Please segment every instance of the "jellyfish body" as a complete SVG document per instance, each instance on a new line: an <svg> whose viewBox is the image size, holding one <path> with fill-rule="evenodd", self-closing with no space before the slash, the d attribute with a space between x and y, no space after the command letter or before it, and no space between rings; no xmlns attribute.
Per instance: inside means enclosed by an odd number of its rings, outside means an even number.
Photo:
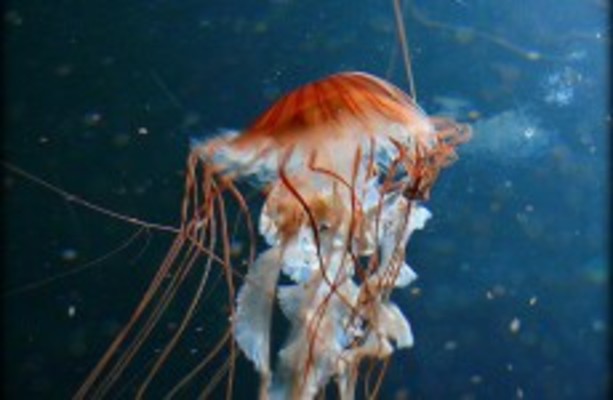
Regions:
<svg viewBox="0 0 613 400"><path fill-rule="evenodd" d="M364 73L348 72L334 75L298 88L279 100L247 129L195 144L192 153L209 173L222 182L248 181L263 191L265 197L259 218L258 230L267 247L251 264L237 295L231 319L233 337L241 351L254 365L261 377L260 398L283 399L310 399L315 397L331 379L335 379L340 398L353 399L359 364L364 360L386 360L394 350L413 346L413 337L409 323L397 305L390 301L390 294L396 288L408 286L417 276L405 261L405 249L412 232L424 226L431 213L420 203L427 198L440 169L455 159L455 146L469 138L470 128L449 120L428 117L411 98L390 83ZM275 302L290 325L289 333L278 354L271 354L271 325ZM271 357L278 357L274 371L271 367ZM281 274L285 276L290 283L281 283Z"/></svg>
<svg viewBox="0 0 613 400"><path fill-rule="evenodd" d="M198 398L218 397L217 389L225 377L225 398L232 398L236 357L241 351L260 374L259 399L313 399L334 379L341 399L353 399L361 362L385 362L394 351L414 344L410 325L400 308L389 299L392 290L408 286L417 276L406 262L405 249L412 232L423 227L431 214L423 205L440 170L454 160L456 146L468 139L471 129L448 119L428 117L411 98L390 83L365 73L345 72L302 86L279 100L244 132L229 132L194 144L187 165L181 229L135 310L73 398L104 398L118 386L135 388L134 398L143 398L199 315L199 310L214 304L219 315L219 300L226 298L228 329L213 323L205 330L211 334L201 348L207 355L168 392L164 399L184 395L200 375L207 381ZM279 350L273 355L273 321L278 313L289 332ZM174 327L165 345L149 353L142 349L165 331L163 321L171 322ZM244 234L243 246L234 246L237 225ZM246 199L247 186L258 195L259 205ZM144 355L148 359L145 368L137 362ZM373 386L376 393L381 379Z"/></svg>

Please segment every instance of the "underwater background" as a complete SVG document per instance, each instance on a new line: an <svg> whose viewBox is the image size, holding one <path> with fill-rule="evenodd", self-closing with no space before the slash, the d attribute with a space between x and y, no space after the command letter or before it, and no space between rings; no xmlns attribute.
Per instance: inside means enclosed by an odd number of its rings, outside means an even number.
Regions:
<svg viewBox="0 0 613 400"><path fill-rule="evenodd" d="M410 287L393 295L412 323L415 348L393 354L380 399L606 399L609 385L608 256L607 237L609 97L609 2L602 0L536 0L531 2L479 0L413 0L403 5L412 55L419 104L430 114L448 115L474 124L473 140L459 149L460 159L442 173L427 204L434 218L410 241L406 258L420 278ZM4 159L74 194L122 214L174 226L179 224L184 169L190 139L206 137L226 128L244 128L282 94L302 84L339 71L360 70L386 78L407 89L396 37L392 1L245 0L241 1L164 0L78 1L8 1L4 11L5 51ZM3 394L8 398L66 399L74 393L136 305L173 237L154 230L121 247L139 228L87 209L6 170L3 179L4 218L3 325ZM184 355L171 361L179 376L185 363L202 358L198 345L211 327L193 332ZM213 300L195 315L213 327L224 314L210 311L224 305ZM249 363L239 362L238 385L256 378ZM110 397L130 398L129 390Z"/></svg>

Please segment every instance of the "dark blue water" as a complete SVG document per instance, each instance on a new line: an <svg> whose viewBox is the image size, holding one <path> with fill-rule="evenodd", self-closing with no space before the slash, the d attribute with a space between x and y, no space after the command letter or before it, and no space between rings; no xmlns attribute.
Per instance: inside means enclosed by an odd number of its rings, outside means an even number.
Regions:
<svg viewBox="0 0 613 400"><path fill-rule="evenodd" d="M460 149L460 161L442 173L428 205L435 217L410 243L407 258L420 277L413 287L394 295L412 321L416 342L413 350L395 353L380 398L390 399L605 399L608 385L607 309L609 261L605 239L607 231L608 81L608 1L532 1L437 0L412 2L404 6L419 100L427 112L445 114L475 124L474 140ZM391 1L307 1L287 0L214 2L206 1L11 1L5 9L5 130L4 158L74 193L123 214L177 226L189 139L213 134L221 128L243 128L281 94L311 80L344 70L364 70L406 87L394 29ZM3 348L4 392L9 398L67 398L73 394L136 304L172 238L158 231L140 237L120 252L71 275L88 262L115 250L138 228L85 209L13 174L4 176L5 215L4 328ZM163 379L173 381L198 359L224 314L218 298L197 315L208 328L191 333ZM256 377L242 360L238 374L244 381ZM172 315L165 330L174 330Z"/></svg>

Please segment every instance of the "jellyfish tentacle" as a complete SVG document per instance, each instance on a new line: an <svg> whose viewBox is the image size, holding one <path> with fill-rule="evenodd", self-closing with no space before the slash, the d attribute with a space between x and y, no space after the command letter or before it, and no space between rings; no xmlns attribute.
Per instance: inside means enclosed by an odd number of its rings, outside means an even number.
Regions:
<svg viewBox="0 0 613 400"><path fill-rule="evenodd" d="M107 351L108 355L101 359L100 368L96 368L74 398L83 398L89 390L94 390L93 397L103 397L123 372L136 353L141 347L151 331L156 325L161 315L180 286L181 276L185 277L185 273L189 271L191 262L186 260L195 260L197 254L193 252L193 243L185 249L184 257L186 261L176 262L182 250L186 244L192 242L189 232L194 230L195 221L192 221L182 229L183 234L179 235L158 272L151 283L140 305L134 313L123 334L118 335L116 340ZM127 348L123 350L121 355L117 354L120 346L124 344L131 332L137 325L147 309L149 314L143 322L141 327L135 332L135 336ZM115 355L119 356L110 369L95 388L94 385ZM164 277L172 273L173 268L175 269L173 280L163 289L162 285ZM214 250L212 245L208 249L207 254L213 254ZM156 295L160 294L159 298L150 306L151 301L155 299ZM210 214L205 216L204 221L210 220Z"/></svg>
<svg viewBox="0 0 613 400"><path fill-rule="evenodd" d="M190 303L177 329L159 356L145 379L142 383L136 395L138 397L142 397L150 383L168 357L193 317L194 312L202 297L205 286L208 281L208 277L214 260L208 256L198 286ZM206 216L212 221L209 225L210 230L209 234L210 240L209 249L213 250L216 244L215 225L212 218L213 209L210 214ZM223 198L223 188L219 185L220 189L215 197L220 204L220 212L225 215L222 204ZM193 264L199 256L195 254L192 261L190 260L184 272L184 278L189 273ZM169 295L169 299L173 298L180 284L178 283L173 293ZM231 266L224 266L224 270L232 270ZM204 238L197 240L197 242L201 242ZM205 233L203 228L200 232Z"/></svg>
<svg viewBox="0 0 613 400"><path fill-rule="evenodd" d="M247 265L252 265L255 260L256 254L256 243L257 243L254 225L246 200L231 180L227 184L228 190L234 197L237 201L242 212L245 217L249 237L248 238L250 246L249 247L249 256L248 260Z"/></svg>
<svg viewBox="0 0 613 400"><path fill-rule="evenodd" d="M75 399L84 399L89 392L93 389L111 360L115 356L142 315L154 296L162 282L163 278L172 265L172 261L185 242L185 238L180 234L175 240L168 253L166 258L157 272L146 291L142 299L128 321L123 327L88 376L74 396Z"/></svg>
<svg viewBox="0 0 613 400"><path fill-rule="evenodd" d="M170 263L169 267L175 266L175 271L171 273L169 268L167 274L172 274L171 281L167 284L147 318L131 343L118 360L98 389L101 397L106 393L123 372L131 360L141 347L154 328L174 297L177 291L191 270L191 267L198 257L198 253L194 252L195 246L191 244L185 250L183 260L177 264L175 262L176 258L169 261ZM205 215L201 220L195 219L190 222L186 227L185 234L190 236L195 234L202 235L210 223L211 234L209 240L208 254L214 252L215 234L214 208L207 208ZM206 238L200 237L193 240L200 243ZM210 182L213 188L217 186L214 182Z"/></svg>
<svg viewBox="0 0 613 400"><path fill-rule="evenodd" d="M180 263L173 272L168 272L172 276L171 280L164 289L156 303L144 322L142 327L136 332L136 336L121 356L97 390L99 397L103 397L125 370L130 362L142 346L151 333L153 331L181 285L185 280L190 271L192 266L198 257L198 253L193 251L195 247L190 246L186 251L184 256L185 260Z"/></svg>
<svg viewBox="0 0 613 400"><path fill-rule="evenodd" d="M164 397L165 400L170 400L178 393L219 354L226 345L227 341L232 339L232 331L228 328L224 335L217 342L202 361L201 361L172 388ZM209 382L203 389L203 393L210 392L215 388L217 383L225 373L226 372L224 368L220 368L217 372L215 376L211 378ZM217 379L217 377L221 372L221 377ZM202 398L207 398L207 396L201 395Z"/></svg>
<svg viewBox="0 0 613 400"><path fill-rule="evenodd" d="M136 397L139 398L143 397L146 390L153 379L174 348L191 320L192 320L195 309L199 305L212 266L213 260L209 257L206 262L203 273L198 284L198 286L182 319L176 331L166 345L145 379L141 384L137 392Z"/></svg>
<svg viewBox="0 0 613 400"><path fill-rule="evenodd" d="M233 269L231 261L231 247L229 235L225 202L223 196L219 195L216 198L220 210L219 215L223 253L223 258L224 262L223 266L228 294L228 304L232 305L235 297L235 292L234 283L232 277L232 273ZM227 384L226 398L231 400L233 390L235 367L236 341L229 341L230 351L229 361L230 363ZM229 307L230 313L230 321L235 320L235 308L231 306Z"/></svg>

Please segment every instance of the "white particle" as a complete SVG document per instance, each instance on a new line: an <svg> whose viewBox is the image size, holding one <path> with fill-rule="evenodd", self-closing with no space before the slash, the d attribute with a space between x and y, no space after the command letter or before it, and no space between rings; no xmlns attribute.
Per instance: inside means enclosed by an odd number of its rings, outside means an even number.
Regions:
<svg viewBox="0 0 613 400"><path fill-rule="evenodd" d="M457 347L457 342L453 341L454 340L450 340L446 342L445 341L444 348L445 350L450 351L455 350Z"/></svg>
<svg viewBox="0 0 613 400"><path fill-rule="evenodd" d="M592 321L592 330L595 332L604 332L606 328L606 324L601 320L597 319L597 320Z"/></svg>
<svg viewBox="0 0 613 400"><path fill-rule="evenodd" d="M68 308L67 313L69 318L73 318L75 316L76 312L76 307L72 305L71 304Z"/></svg>
<svg viewBox="0 0 613 400"><path fill-rule="evenodd" d="M524 393L523 391L519 386L516 390L516 397L519 399L523 399L524 397Z"/></svg>
<svg viewBox="0 0 613 400"><path fill-rule="evenodd" d="M68 262L76 260L78 256L78 251L72 248L67 248L61 251L61 257L63 260Z"/></svg>
<svg viewBox="0 0 613 400"><path fill-rule="evenodd" d="M93 127L99 124L102 120L102 114L98 112L94 111L84 114L83 121L86 126Z"/></svg>
<svg viewBox="0 0 613 400"><path fill-rule="evenodd" d="M521 326L521 321L519 320L520 319L516 317L510 322L509 327L509 329L511 333L516 334L519 330Z"/></svg>

